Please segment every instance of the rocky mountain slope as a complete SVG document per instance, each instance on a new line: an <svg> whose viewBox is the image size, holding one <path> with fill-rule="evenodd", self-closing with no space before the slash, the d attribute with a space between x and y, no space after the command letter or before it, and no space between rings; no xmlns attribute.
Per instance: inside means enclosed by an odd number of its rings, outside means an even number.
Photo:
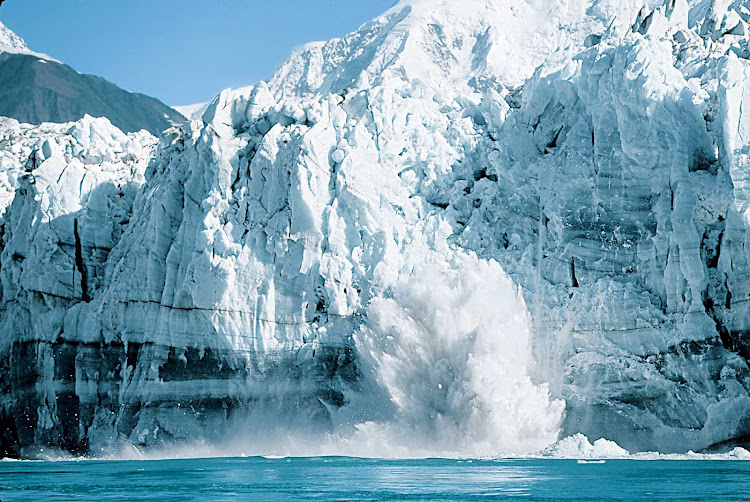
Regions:
<svg viewBox="0 0 750 502"><path fill-rule="evenodd" d="M0 23L0 115L13 118L23 123L38 124L45 122L65 123L78 120L87 115L98 117L106 117L116 126L126 132L135 132L144 129L154 134L159 134L174 124L180 123L185 119L179 113L156 99L142 94L128 92L99 77L81 74L70 67L47 56L32 52L17 35Z"/></svg>
<svg viewBox="0 0 750 502"><path fill-rule="evenodd" d="M119 148L90 167L70 155L52 154L30 169L5 216L0 263L4 449L7 454L30 454L40 446L96 453L125 443L152 446L201 438L279 450L280 437L302 438L350 453L436 452L475 455L536 452L563 435L578 433L614 440L629 450L687 451L742 442L750 431L748 316L748 118L744 101L749 59L746 2L669 0L468 1L406 0L349 36L297 49L267 83L220 94L200 119L165 133L141 180L145 150Z"/></svg>

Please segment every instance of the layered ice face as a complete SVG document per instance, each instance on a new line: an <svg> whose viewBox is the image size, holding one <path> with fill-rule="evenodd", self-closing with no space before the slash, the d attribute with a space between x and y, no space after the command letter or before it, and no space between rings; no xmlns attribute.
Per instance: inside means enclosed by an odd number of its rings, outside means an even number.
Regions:
<svg viewBox="0 0 750 502"><path fill-rule="evenodd" d="M371 454L384 445L417 454L484 455L539 451L564 433L612 438L629 450L687 451L717 446L747 436L750 413L748 357L747 160L745 98L750 11L741 2L489 1L450 2L414 0L404 2L345 38L306 46L293 53L268 82L220 94L199 118L164 134L151 161L147 138L125 137L96 124L70 142L105 138L87 155L46 154L17 187L13 204L6 212L0 273L6 396L2 402L6 450L42 444L95 452L124 443L149 446L199 439L253 443L283 435ZM558 448L588 448L575 437ZM601 441L590 448L621 451Z"/></svg>

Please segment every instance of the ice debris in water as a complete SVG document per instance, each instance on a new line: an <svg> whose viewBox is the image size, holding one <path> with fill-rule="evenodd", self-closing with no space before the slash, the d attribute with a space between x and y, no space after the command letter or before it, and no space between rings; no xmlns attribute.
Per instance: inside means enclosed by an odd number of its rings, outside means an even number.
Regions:
<svg viewBox="0 0 750 502"><path fill-rule="evenodd" d="M630 456L629 452L621 447L617 443L602 438L598 439L592 444L588 438L582 434L577 434L564 438L544 450L543 455L558 458L585 459L603 459L626 458Z"/></svg>
<svg viewBox="0 0 750 502"><path fill-rule="evenodd" d="M541 451L537 456L566 459L579 459L583 460L592 459L618 459L641 460L671 460L675 461L684 460L750 460L750 452L743 447L735 447L731 450L721 453L697 453L692 451L682 454L672 454L656 452L631 452L619 446L616 442L601 438L592 443L589 438L579 433L563 438Z"/></svg>

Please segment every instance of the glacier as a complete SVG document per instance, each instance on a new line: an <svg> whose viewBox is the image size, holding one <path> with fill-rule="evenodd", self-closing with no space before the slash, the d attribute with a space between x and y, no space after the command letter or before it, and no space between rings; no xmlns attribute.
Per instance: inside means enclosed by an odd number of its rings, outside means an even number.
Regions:
<svg viewBox="0 0 750 502"><path fill-rule="evenodd" d="M750 291L748 254L750 195L748 87L750 2L725 0L521 0L402 0L388 12L341 39L307 45L293 52L266 83L222 92L199 117L154 138L145 132L125 135L103 119L36 126L1 120L0 337L2 456L35 456L43 448L99 455L127 445L150 449L201 440L216 444L266 443L267 454L299 445L366 454L521 455L539 451L595 453L711 451L743 444L750 432Z"/></svg>

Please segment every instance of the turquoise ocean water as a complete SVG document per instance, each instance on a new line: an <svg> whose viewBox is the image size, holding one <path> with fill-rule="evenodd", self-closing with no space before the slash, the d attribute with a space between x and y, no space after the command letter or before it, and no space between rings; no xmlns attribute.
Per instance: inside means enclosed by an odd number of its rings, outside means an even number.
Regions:
<svg viewBox="0 0 750 502"><path fill-rule="evenodd" d="M187 501L198 500L487 500L495 499L562 500L666 500L697 501L750 500L750 462L734 461L663 461L608 460L604 463L580 463L575 460L411 460L378 460L343 458L253 458L131 461L0 462L0 497L2 501L92 500L96 501L149 500Z"/></svg>

